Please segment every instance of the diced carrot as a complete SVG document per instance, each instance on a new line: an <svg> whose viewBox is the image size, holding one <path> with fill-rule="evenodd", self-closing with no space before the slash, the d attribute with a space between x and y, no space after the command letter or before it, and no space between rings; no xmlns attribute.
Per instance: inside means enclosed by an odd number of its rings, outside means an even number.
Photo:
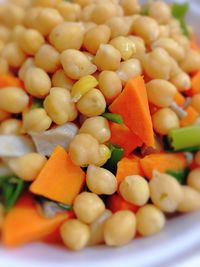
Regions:
<svg viewBox="0 0 200 267"><path fill-rule="evenodd" d="M18 246L32 241L36 241L41 240L46 237L53 233L59 229L62 223L68 219L68 212L58 214L53 218L46 218L39 214L31 194L25 193L21 197L13 208L9 212L6 216L3 224L2 233L2 241L5 246L10 247Z"/></svg>
<svg viewBox="0 0 200 267"><path fill-rule="evenodd" d="M180 124L182 127L191 125L192 124L195 122L199 115L197 111L191 106L188 107L184 110L187 112L187 116L184 118L180 120Z"/></svg>
<svg viewBox="0 0 200 267"><path fill-rule="evenodd" d="M124 147L124 156L128 156L134 149L141 146L143 142L141 141L139 137L135 134L124 124L119 124L112 122L110 122L110 126L111 136L109 143L114 144L121 146L123 149Z"/></svg>
<svg viewBox="0 0 200 267"><path fill-rule="evenodd" d="M124 200L120 195L116 194L113 195L108 197L107 202L107 208L111 210L114 213L121 210L130 210L135 213L139 208L139 207Z"/></svg>
<svg viewBox="0 0 200 267"><path fill-rule="evenodd" d="M80 191L85 181L85 173L80 167L75 165L71 160L68 154L62 147L58 146L54 151L36 179L32 184L30 188L31 192L35 194L41 195L55 201L71 205L73 201Z"/></svg>
<svg viewBox="0 0 200 267"><path fill-rule="evenodd" d="M148 179L151 179L152 178L152 174L154 170L157 170L164 173L165 172L168 170L179 170L184 169L187 165L187 163L185 155L182 153L173 153L166 154L168 153L164 153L162 154L153 154L146 156L142 159L140 161L141 167L145 175Z"/></svg>
<svg viewBox="0 0 200 267"><path fill-rule="evenodd" d="M133 175L143 175L143 173L140 164L139 158L133 156L128 158L125 157L118 162L117 167L116 180L117 178L118 183L120 183L124 180L126 176Z"/></svg>
<svg viewBox="0 0 200 267"><path fill-rule="evenodd" d="M149 109L146 89L143 77L139 76L130 80L129 80L121 94L117 97L109 107L109 110L113 113L120 114L123 118L125 125L143 141L146 145L150 146L154 146L154 136L151 118Z"/></svg>
<svg viewBox="0 0 200 267"><path fill-rule="evenodd" d="M6 75L0 75L0 88L12 86L17 87L23 88L23 83L20 79L8 74Z"/></svg>
<svg viewBox="0 0 200 267"><path fill-rule="evenodd" d="M200 93L200 71L194 76L193 76L191 81L192 85L192 93L193 95L196 94Z"/></svg>
<svg viewBox="0 0 200 267"><path fill-rule="evenodd" d="M184 97L181 93L177 92L174 97L174 101L175 101L177 105L182 106L185 102L185 98Z"/></svg>

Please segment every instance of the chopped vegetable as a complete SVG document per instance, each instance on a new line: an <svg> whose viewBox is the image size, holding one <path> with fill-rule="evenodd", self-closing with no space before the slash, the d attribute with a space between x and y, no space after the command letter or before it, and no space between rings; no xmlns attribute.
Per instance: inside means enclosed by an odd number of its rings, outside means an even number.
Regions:
<svg viewBox="0 0 200 267"><path fill-rule="evenodd" d="M111 134L110 143L115 144L121 146L124 150L124 156L128 156L132 151L138 147L141 147L143 142L142 142L140 138L135 134L124 124L118 124L110 122L110 128Z"/></svg>
<svg viewBox="0 0 200 267"><path fill-rule="evenodd" d="M172 6L172 14L175 18L179 20L182 30L184 35L189 36L189 34L185 19L185 17L188 11L189 7L189 3L187 2L183 3L174 3Z"/></svg>
<svg viewBox="0 0 200 267"><path fill-rule="evenodd" d="M187 114L186 117L185 117L180 120L180 124L182 127L187 126L194 124L194 123L198 117L199 115L197 111L191 106L190 106L185 109L185 110Z"/></svg>
<svg viewBox="0 0 200 267"><path fill-rule="evenodd" d="M107 201L107 205L110 210L114 213L121 210L130 210L134 212L135 214L139 208L139 207L124 200L120 195L116 194L113 195L108 197Z"/></svg>
<svg viewBox="0 0 200 267"><path fill-rule="evenodd" d="M0 135L0 157L16 157L21 156L25 154L30 153L35 151L34 145L30 138L26 136L10 135Z"/></svg>
<svg viewBox="0 0 200 267"><path fill-rule="evenodd" d="M109 144L108 146L111 151L111 156L109 160L108 158L108 160L104 166L104 168L108 169L110 171L115 174L117 169L117 165L118 161L120 161L122 158L124 154L124 149L117 145Z"/></svg>
<svg viewBox="0 0 200 267"><path fill-rule="evenodd" d="M150 146L154 146L154 136L150 112L148 107L148 103L147 94L143 77L139 76L130 80L129 80L121 94L117 97L109 107L109 109L112 113L116 113L122 116L123 120L127 127L141 139L146 145Z"/></svg>
<svg viewBox="0 0 200 267"><path fill-rule="evenodd" d="M126 176L133 175L143 175L143 173L140 165L139 158L135 156L132 156L128 158L125 157L120 160L117 164L117 169L116 178L118 182L119 183L120 183L124 180Z"/></svg>
<svg viewBox="0 0 200 267"><path fill-rule="evenodd" d="M198 72L193 76L191 81L192 83L192 94L195 94L200 93L200 71Z"/></svg>
<svg viewBox="0 0 200 267"><path fill-rule="evenodd" d="M118 124L123 124L123 120L121 116L118 114L114 114L107 112L104 113L100 116L102 116L107 119Z"/></svg>
<svg viewBox="0 0 200 267"><path fill-rule="evenodd" d="M43 196L55 201L63 203L69 205L71 205L75 198L81 190L83 185L85 181L85 174L80 167L75 165L71 160L68 154L62 147L58 146L54 151L36 179L32 184L30 188L31 192L35 194Z"/></svg>
<svg viewBox="0 0 200 267"><path fill-rule="evenodd" d="M168 136L168 140L169 140L171 146L175 151L192 147L200 146L200 126L196 125L192 125L194 126L190 126L176 129L171 130Z"/></svg>
<svg viewBox="0 0 200 267"><path fill-rule="evenodd" d="M46 156L50 156L55 148L59 145L66 149L67 150L69 146L70 143L77 133L78 132L78 128L75 124L71 123L67 123L63 125L49 130L44 132L38 133L34 132L30 132L30 136L31 135L36 147L38 153L42 154Z"/></svg>
<svg viewBox="0 0 200 267"><path fill-rule="evenodd" d="M0 88L13 86L14 87L19 87L23 88L23 84L21 80L20 79L8 74L4 75L0 75Z"/></svg>
<svg viewBox="0 0 200 267"><path fill-rule="evenodd" d="M186 184L186 179L189 172L189 169L187 168L180 170L167 170L166 173L176 178L179 183L182 184Z"/></svg>
<svg viewBox="0 0 200 267"><path fill-rule="evenodd" d="M37 209L32 196L26 192L18 201L16 205L10 210L5 219L2 231L2 241L4 245L8 247L12 247L24 244L33 241L38 241L48 236L52 233L59 229L60 225L69 218L70 213L65 212L61 214L56 215L55 217L51 219L43 217L37 212Z"/></svg>
<svg viewBox="0 0 200 267"><path fill-rule="evenodd" d="M43 99L35 98L33 98L32 101L30 109L43 108Z"/></svg>
<svg viewBox="0 0 200 267"><path fill-rule="evenodd" d="M186 157L182 153L172 154L166 154L162 153L164 154L152 154L147 156L140 160L141 167L145 175L148 179L151 179L152 177L153 171L156 170L162 173L166 172L168 170L180 170L184 169L187 165Z"/></svg>

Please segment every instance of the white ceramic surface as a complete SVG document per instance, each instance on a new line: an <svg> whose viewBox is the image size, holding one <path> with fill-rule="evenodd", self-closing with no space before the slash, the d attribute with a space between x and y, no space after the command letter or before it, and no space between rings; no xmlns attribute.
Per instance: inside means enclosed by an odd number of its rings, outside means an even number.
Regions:
<svg viewBox="0 0 200 267"><path fill-rule="evenodd" d="M134 267L158 267L171 266L170 264L173 260L174 257L186 255L193 247L199 244L200 246L200 212L184 215L169 221L164 231L152 237L143 239L135 240L127 246L120 248L110 248L102 246L84 249L85 250L78 253L70 252L62 248L44 245L45 244L31 244L15 250L5 250L4 248L0 248L0 267L64 267L68 266L73 267ZM195 27L200 37L200 29L198 25L200 21L200 0L189 1L191 6L188 20ZM180 0L179 2L184 2Z"/></svg>

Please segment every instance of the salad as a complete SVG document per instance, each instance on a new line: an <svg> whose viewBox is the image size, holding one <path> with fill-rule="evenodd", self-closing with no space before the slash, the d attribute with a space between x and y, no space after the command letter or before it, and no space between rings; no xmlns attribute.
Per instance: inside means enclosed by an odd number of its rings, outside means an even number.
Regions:
<svg viewBox="0 0 200 267"><path fill-rule="evenodd" d="M187 24L185 18L189 3L168 5L165 1L148 1L143 5L137 0L10 0L0 6L0 221L1 243L9 248L37 241L63 245L72 250L80 250L87 246L103 244L110 246L123 246L135 238L142 238L156 234L164 228L167 219L182 213L192 212L200 209L200 51L193 28Z"/></svg>

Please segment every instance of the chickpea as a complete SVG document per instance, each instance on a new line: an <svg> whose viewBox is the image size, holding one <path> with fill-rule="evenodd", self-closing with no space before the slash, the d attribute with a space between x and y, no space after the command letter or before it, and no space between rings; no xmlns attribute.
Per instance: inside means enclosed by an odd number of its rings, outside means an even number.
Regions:
<svg viewBox="0 0 200 267"><path fill-rule="evenodd" d="M25 154L25 155L20 157L11 159L8 161L8 165L13 172L18 176L20 177L25 181L33 181L37 176L47 161L47 160L44 156L37 153L30 153L29 154Z"/></svg>
<svg viewBox="0 0 200 267"><path fill-rule="evenodd" d="M2 15L2 20L3 24L10 28L12 28L18 24L21 24L24 18L25 12L22 8L14 4L9 3L4 6L4 11Z"/></svg>
<svg viewBox="0 0 200 267"><path fill-rule="evenodd" d="M182 31L181 26L179 20L178 20L174 18L170 20L168 24L170 29L170 36L174 37L173 36L178 34L182 34Z"/></svg>
<svg viewBox="0 0 200 267"><path fill-rule="evenodd" d="M35 55L36 53L40 48L45 41L43 36L37 30L31 29L29 29L24 31L18 43L20 47L26 54L31 55Z"/></svg>
<svg viewBox="0 0 200 267"><path fill-rule="evenodd" d="M8 62L7 63L6 59L2 58L0 58L0 75L3 75L8 73L9 69Z"/></svg>
<svg viewBox="0 0 200 267"><path fill-rule="evenodd" d="M191 87L191 81L190 76L186 73L182 71L181 71L175 75L175 76L170 79L170 82L175 85L178 90L178 91L183 92L189 90Z"/></svg>
<svg viewBox="0 0 200 267"><path fill-rule="evenodd" d="M200 168L196 168L196 169L191 170L187 178L187 184L191 187L200 192Z"/></svg>
<svg viewBox="0 0 200 267"><path fill-rule="evenodd" d="M106 209L91 225L90 223L90 227L91 237L90 235L89 245L92 246L100 244L104 242L104 233L103 235L104 230L104 226L105 222L112 214L112 212L110 210Z"/></svg>
<svg viewBox="0 0 200 267"><path fill-rule="evenodd" d="M160 27L160 31L159 38L169 38L170 36L170 30L168 25L160 25L159 29Z"/></svg>
<svg viewBox="0 0 200 267"><path fill-rule="evenodd" d="M88 187L92 192L97 194L99 195L103 194L107 195L111 195L116 192L117 188L117 182L116 178L111 172L106 169L93 165L89 165L86 176L86 182Z"/></svg>
<svg viewBox="0 0 200 267"><path fill-rule="evenodd" d="M70 91L74 83L74 81L69 78L65 75L65 72L61 69L58 70L53 74L52 79L52 85L55 87L61 87L66 89Z"/></svg>
<svg viewBox="0 0 200 267"><path fill-rule="evenodd" d="M35 6L50 7L55 7L63 0L32 0L32 5Z"/></svg>
<svg viewBox="0 0 200 267"><path fill-rule="evenodd" d="M130 33L130 29L131 27L129 23L122 17L118 16L119 17L112 17L105 22L106 25L110 28L111 32L111 38L114 38L120 36L126 36Z"/></svg>
<svg viewBox="0 0 200 267"><path fill-rule="evenodd" d="M86 49L86 50L95 55L101 44L106 44L108 43L110 38L111 32L110 28L106 25L97 25L88 30L85 34L83 44Z"/></svg>
<svg viewBox="0 0 200 267"><path fill-rule="evenodd" d="M8 119L4 121L3 121L0 126L0 134L20 134L22 129L22 124L21 120L15 119Z"/></svg>
<svg viewBox="0 0 200 267"><path fill-rule="evenodd" d="M137 59L129 59L129 60L122 62L121 62L119 67L116 73L120 79L122 83L122 85L125 85L129 79L136 77L142 74L142 67L140 61Z"/></svg>
<svg viewBox="0 0 200 267"><path fill-rule="evenodd" d="M36 29L42 34L45 36L49 35L50 33L53 29L55 27L64 21L63 20L63 19L59 12L56 9L52 8L42 8L39 12L36 18L35 25Z"/></svg>
<svg viewBox="0 0 200 267"><path fill-rule="evenodd" d="M166 50L170 56L174 58L175 60L179 61L183 59L185 55L185 52L183 48L174 40L170 38L160 38L152 44L152 47L153 49L158 48L162 48Z"/></svg>
<svg viewBox="0 0 200 267"><path fill-rule="evenodd" d="M142 177L138 175L133 175L131 176L127 176L121 183L119 189L120 193L125 200L135 205L141 206L147 203L150 193L149 194L149 189L147 181Z"/></svg>
<svg viewBox="0 0 200 267"><path fill-rule="evenodd" d="M15 68L19 68L23 63L25 61L26 57L24 53L16 43L9 43L3 48L2 55L3 58L6 59L9 65L10 66Z"/></svg>
<svg viewBox="0 0 200 267"><path fill-rule="evenodd" d="M37 18L41 10L41 7L33 7L27 10L26 11L25 16L23 22L25 27L29 28L33 28L35 29L37 28L36 25Z"/></svg>
<svg viewBox="0 0 200 267"><path fill-rule="evenodd" d="M161 211L153 205L149 204L147 204L139 209L136 214L136 221L137 231L143 236L150 236L155 234L159 232L164 228L166 220L163 212Z"/></svg>
<svg viewBox="0 0 200 267"><path fill-rule="evenodd" d="M109 246L119 246L124 245L131 241L134 237L136 232L136 220L135 216L133 212L126 210L122 210L124 211L119 211L109 217L106 221L104 225L104 237L105 243Z"/></svg>
<svg viewBox="0 0 200 267"><path fill-rule="evenodd" d="M60 52L61 52L68 49L75 49L79 50L81 47L83 43L84 34L84 30L83 26L80 23L64 22L56 26L51 32L49 36L49 40L52 45Z"/></svg>
<svg viewBox="0 0 200 267"><path fill-rule="evenodd" d="M138 1L139 0L120 0L119 3L122 7L125 15L131 15L135 14L140 13L141 9L141 7Z"/></svg>
<svg viewBox="0 0 200 267"><path fill-rule="evenodd" d="M181 34L178 34L171 37L186 51L190 48L190 44L189 39L185 36Z"/></svg>
<svg viewBox="0 0 200 267"><path fill-rule="evenodd" d="M32 67L25 72L25 88L29 94L30 94L36 97L40 97L42 98L46 96L49 92L51 87L51 81L49 77L45 71L40 68Z"/></svg>
<svg viewBox="0 0 200 267"><path fill-rule="evenodd" d="M45 99L44 103L44 107L46 111L49 116L56 124L61 125L67 122L68 121L73 121L77 116L78 115L74 104L71 100L71 97L70 92L63 88L55 87L50 89L50 93Z"/></svg>
<svg viewBox="0 0 200 267"><path fill-rule="evenodd" d="M73 2L78 4L79 5L83 8L86 6L88 6L88 5L93 3L95 1L93 0L74 0Z"/></svg>
<svg viewBox="0 0 200 267"><path fill-rule="evenodd" d="M171 57L170 59L171 63L171 68L169 78L172 79L176 76L180 74L181 72L182 74L182 70L176 60Z"/></svg>
<svg viewBox="0 0 200 267"><path fill-rule="evenodd" d="M36 66L44 70L49 73L54 73L60 66L60 55L55 48L50 45L46 44L43 44L37 52L35 56L34 62Z"/></svg>
<svg viewBox="0 0 200 267"><path fill-rule="evenodd" d="M0 40L0 55L5 45L3 42L3 41Z"/></svg>
<svg viewBox="0 0 200 267"><path fill-rule="evenodd" d="M90 164L94 164L99 161L99 144L97 140L95 138L88 134L83 134L83 133L75 136L75 137L70 144L69 149L69 154L71 159L75 164L79 166L84 167Z"/></svg>
<svg viewBox="0 0 200 267"><path fill-rule="evenodd" d="M140 16L135 20L134 21L132 27L132 33L139 36L144 39L145 43L148 44L149 44L154 41L159 37L159 26L156 20L147 16Z"/></svg>
<svg viewBox="0 0 200 267"><path fill-rule="evenodd" d="M200 56L199 52L195 51L191 49L189 49L186 53L186 54L184 58L180 63L181 68L187 73L192 73L198 71L200 68Z"/></svg>
<svg viewBox="0 0 200 267"><path fill-rule="evenodd" d="M85 223L91 223L95 221L104 211L105 209L105 205L101 198L95 194L90 192L82 192L76 197L74 202L73 205L73 209L76 215L79 220Z"/></svg>
<svg viewBox="0 0 200 267"><path fill-rule="evenodd" d="M51 125L52 121L50 117L47 114L44 108L37 108L32 110L31 110L24 114L23 117L23 127L26 132L31 132L29 131L36 132L42 132L48 129Z"/></svg>
<svg viewBox="0 0 200 267"><path fill-rule="evenodd" d="M29 6L30 8L31 2L30 0L10 0L11 3L16 5L24 9L28 8Z"/></svg>
<svg viewBox="0 0 200 267"><path fill-rule="evenodd" d="M180 202L177 210L180 212L192 212L200 209L200 193L191 187L189 186L182 186L183 196L184 196L181 202Z"/></svg>
<svg viewBox="0 0 200 267"><path fill-rule="evenodd" d="M170 57L169 55L164 49L160 48L155 48L152 52L148 53L144 61L144 68L149 77L153 78L154 79L161 79L168 80L170 76L171 66L172 62Z"/></svg>
<svg viewBox="0 0 200 267"><path fill-rule="evenodd" d="M84 28L85 33L91 29L97 26L94 22L91 22L87 21L89 22L85 21L87 22L82 22L82 24Z"/></svg>
<svg viewBox="0 0 200 267"><path fill-rule="evenodd" d="M78 101L77 106L77 108L81 114L85 115L89 117L98 116L105 112L106 106L106 102L104 97L100 90L96 89L93 89L89 91Z"/></svg>
<svg viewBox="0 0 200 267"><path fill-rule="evenodd" d="M1 109L0 110L0 122L2 122L2 121L7 119L11 117L11 114L8 112Z"/></svg>
<svg viewBox="0 0 200 267"><path fill-rule="evenodd" d="M66 221L61 227L60 231L62 239L65 244L69 249L77 251L83 249L87 244L90 238L90 231L89 226L83 223L76 219L71 219L67 221Z"/></svg>
<svg viewBox="0 0 200 267"><path fill-rule="evenodd" d="M175 112L168 108L162 108L153 114L152 119L154 130L158 133L162 135L164 135L168 134L170 130L174 129L179 127L179 119Z"/></svg>
<svg viewBox="0 0 200 267"><path fill-rule="evenodd" d="M28 69L32 67L35 67L33 58L30 58L30 57L26 59L21 67L18 72L18 75L20 79L24 81L25 79L25 75Z"/></svg>
<svg viewBox="0 0 200 267"><path fill-rule="evenodd" d="M100 167L104 165L108 160L111 156L111 150L104 144L100 144L99 147L99 159L98 163L97 161L95 165Z"/></svg>
<svg viewBox="0 0 200 267"><path fill-rule="evenodd" d="M200 93L195 95L192 97L192 103L191 104L194 109L199 113L200 113Z"/></svg>
<svg viewBox="0 0 200 267"><path fill-rule="evenodd" d="M171 15L171 10L169 5L163 1L156 1L151 3L149 10L149 16L153 18L160 24L166 24L170 21L172 14Z"/></svg>
<svg viewBox="0 0 200 267"><path fill-rule="evenodd" d="M121 59L121 55L119 51L111 45L109 44L101 44L98 50L94 59L94 62L100 71L107 70L115 71L116 70L119 68Z"/></svg>
<svg viewBox="0 0 200 267"><path fill-rule="evenodd" d="M97 67L89 61L89 59L80 51L73 49L69 49L61 53L61 63L65 72L68 77L75 80L79 80L80 78L94 73L97 69Z"/></svg>
<svg viewBox="0 0 200 267"><path fill-rule="evenodd" d="M16 25L13 29L11 35L11 40L16 43L20 46L21 39L26 31L26 28L22 25Z"/></svg>
<svg viewBox="0 0 200 267"><path fill-rule="evenodd" d="M156 80L152 80L146 84L147 93L149 102L159 107L169 107L173 101L175 94L176 96L177 91L176 87L171 83L167 81L159 79L154 79Z"/></svg>
<svg viewBox="0 0 200 267"><path fill-rule="evenodd" d="M175 178L167 174L164 174L157 171L153 171L153 176L149 183L150 192L150 196L153 203L160 209L165 212L172 212L176 211L183 198L183 193L181 185L178 182Z"/></svg>
<svg viewBox="0 0 200 267"><path fill-rule="evenodd" d="M57 7L58 10L66 22L67 21L77 21L80 17L81 12L81 8L78 4L74 3L65 2L61 2Z"/></svg>
<svg viewBox="0 0 200 267"><path fill-rule="evenodd" d="M198 165L200 165L200 150L197 152L196 153L194 159L195 163Z"/></svg>
<svg viewBox="0 0 200 267"><path fill-rule="evenodd" d="M104 96L107 102L109 103L111 102L121 93L122 89L122 83L120 79L116 73L112 71L102 71L99 76L98 78L99 84L99 88Z"/></svg>
<svg viewBox="0 0 200 267"><path fill-rule="evenodd" d="M5 26L4 25L0 25L0 40L4 42L5 43L7 43L9 41L11 34L11 30Z"/></svg>
<svg viewBox="0 0 200 267"><path fill-rule="evenodd" d="M110 43L112 45L119 51L123 60L127 60L131 58L134 54L136 51L136 47L134 43L128 38L126 37L120 36L111 40Z"/></svg>
<svg viewBox="0 0 200 267"><path fill-rule="evenodd" d="M81 20L85 22L87 21L91 21L91 15L96 5L93 3L90 4L84 7L81 13Z"/></svg>
<svg viewBox="0 0 200 267"><path fill-rule="evenodd" d="M114 17L116 14L116 9L115 5L109 2L110 3L102 3L95 5L94 9L92 11L90 19L97 24L103 24L110 18Z"/></svg>
<svg viewBox="0 0 200 267"><path fill-rule="evenodd" d="M136 50L134 54L134 58L136 58L140 59L142 55L143 56L145 54L146 50L145 44L143 39L137 36L129 35L128 38L134 43Z"/></svg>
<svg viewBox="0 0 200 267"><path fill-rule="evenodd" d="M6 88L1 88L0 93L0 109L2 109L5 111L12 113L19 113L23 111L27 106L29 102L29 98L25 91L20 88L16 87L4 87Z"/></svg>
<svg viewBox="0 0 200 267"><path fill-rule="evenodd" d="M95 116L97 117L92 117L85 120L81 127L79 131L79 133L87 133L91 135L98 140L99 143L103 143L107 142L110 138L111 135L109 126L108 121L104 118L100 116Z"/></svg>

